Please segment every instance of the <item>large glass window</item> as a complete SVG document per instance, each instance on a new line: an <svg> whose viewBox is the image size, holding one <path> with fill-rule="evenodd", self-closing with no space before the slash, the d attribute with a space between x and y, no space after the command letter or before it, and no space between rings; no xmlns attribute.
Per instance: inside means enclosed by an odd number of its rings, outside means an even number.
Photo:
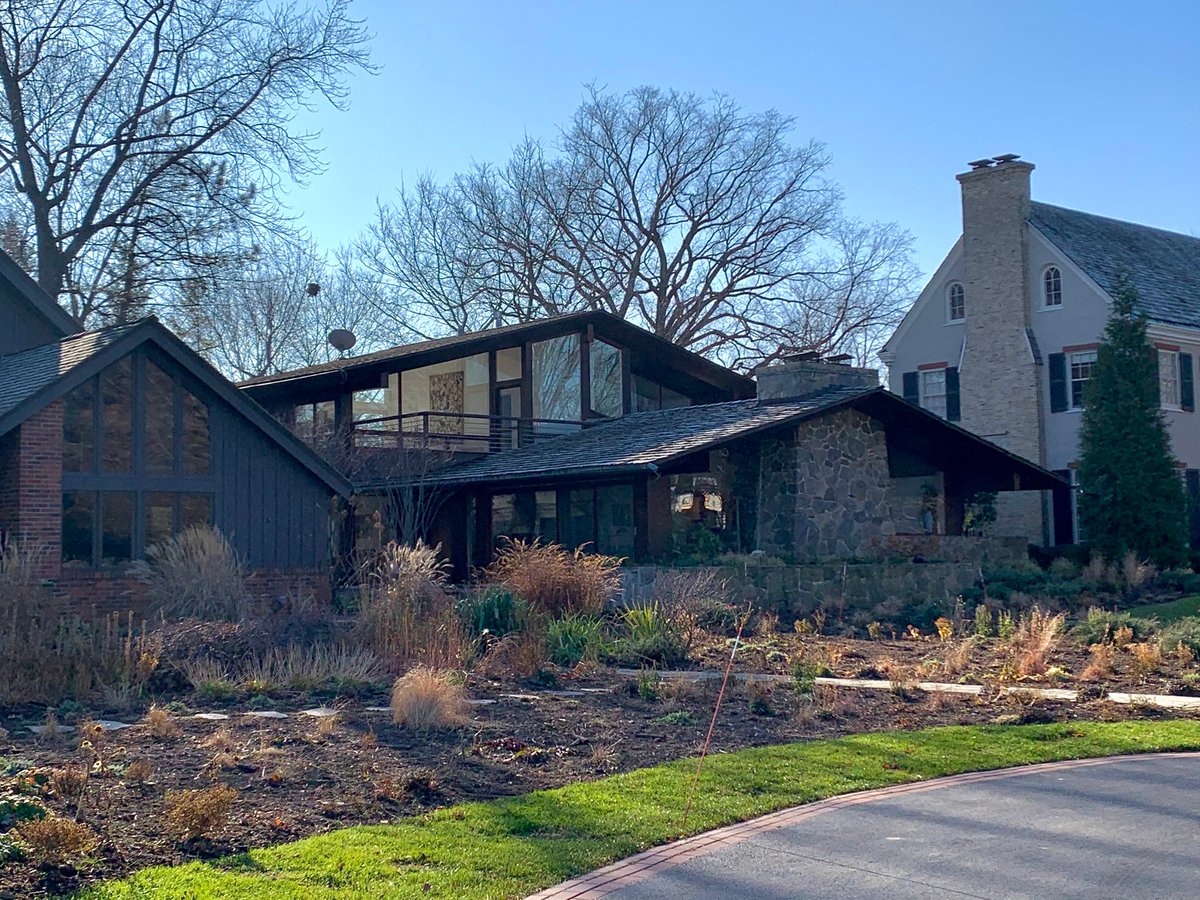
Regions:
<svg viewBox="0 0 1200 900"><path fill-rule="evenodd" d="M214 494L210 410L205 401L182 380L149 355L136 354L124 358L69 393L64 400L64 432L62 555L64 562L92 566L124 564L189 525L212 522Z"/></svg>
<svg viewBox="0 0 1200 900"><path fill-rule="evenodd" d="M596 488L596 549L605 554L629 558L633 557L635 550L635 536L636 532L633 511L633 489L629 484Z"/></svg>
<svg viewBox="0 0 1200 900"><path fill-rule="evenodd" d="M1092 372L1097 358L1096 350L1071 353L1069 357L1070 375L1071 409L1083 409L1085 386L1092 376Z"/></svg>
<svg viewBox="0 0 1200 900"><path fill-rule="evenodd" d="M133 390L132 357L126 357L111 366L100 375L101 428L101 471L113 474L126 474L132 471L132 452Z"/></svg>
<svg viewBox="0 0 1200 900"><path fill-rule="evenodd" d="M427 417L429 433L443 436L466 435L486 436L488 432L489 392L489 365L487 353L402 372L400 379L401 412L405 417L403 424L404 430L423 431ZM434 413L428 416L410 416L416 413Z"/></svg>
<svg viewBox="0 0 1200 900"><path fill-rule="evenodd" d="M496 351L496 378L497 382L517 380L522 378L522 347L511 347Z"/></svg>
<svg viewBox="0 0 1200 900"><path fill-rule="evenodd" d="M595 491L591 488L569 490L564 492L564 517L559 523L561 542L565 547L572 549L586 544L590 550L596 550Z"/></svg>
<svg viewBox="0 0 1200 900"><path fill-rule="evenodd" d="M398 416L400 409L399 392L400 378L399 373L390 373L385 387L357 391L352 394L352 416L355 423L367 419L375 419ZM396 423L394 419L392 421L375 423L373 428L395 429Z"/></svg>
<svg viewBox="0 0 1200 900"><path fill-rule="evenodd" d="M633 411L638 412L673 408L691 405L691 400L682 394L658 384L642 376L634 375L632 389Z"/></svg>
<svg viewBox="0 0 1200 900"><path fill-rule="evenodd" d="M578 335L568 335L533 344L532 374L533 380L533 414L534 418L579 421L582 415L581 400L580 343Z"/></svg>
<svg viewBox="0 0 1200 900"><path fill-rule="evenodd" d="M623 381L621 351L616 347L599 340L592 340L590 344L589 361L590 367L591 411L596 414L608 417L618 417L623 413L622 392Z"/></svg>

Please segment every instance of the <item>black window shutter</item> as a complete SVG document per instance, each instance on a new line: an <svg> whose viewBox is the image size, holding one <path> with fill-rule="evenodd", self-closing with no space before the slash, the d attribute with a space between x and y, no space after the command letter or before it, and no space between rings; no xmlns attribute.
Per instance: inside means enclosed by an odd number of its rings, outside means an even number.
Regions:
<svg viewBox="0 0 1200 900"><path fill-rule="evenodd" d="M1050 412L1056 413L1068 410L1068 387L1066 373L1066 357L1064 353L1051 353L1048 357L1048 362L1050 385Z"/></svg>
<svg viewBox="0 0 1200 900"><path fill-rule="evenodd" d="M947 420L953 422L957 422L961 420L960 387L959 371L957 367L948 367L946 371L946 398Z"/></svg>
<svg viewBox="0 0 1200 900"><path fill-rule="evenodd" d="M1191 353L1182 353L1178 354L1179 362L1181 406L1184 411L1195 412L1195 399L1193 357Z"/></svg>
<svg viewBox="0 0 1200 900"><path fill-rule="evenodd" d="M1200 549L1200 470L1194 469L1187 469L1185 473L1185 479L1188 507L1189 536L1190 544L1193 549Z"/></svg>
<svg viewBox="0 0 1200 900"><path fill-rule="evenodd" d="M902 380L903 398L907 401L919 405L920 400L919 395L918 371L903 373Z"/></svg>
<svg viewBox="0 0 1200 900"><path fill-rule="evenodd" d="M1072 508L1072 487L1056 487L1052 492L1053 506L1054 540L1056 545L1074 544L1074 534ZM1054 474L1070 482L1070 470L1055 470Z"/></svg>

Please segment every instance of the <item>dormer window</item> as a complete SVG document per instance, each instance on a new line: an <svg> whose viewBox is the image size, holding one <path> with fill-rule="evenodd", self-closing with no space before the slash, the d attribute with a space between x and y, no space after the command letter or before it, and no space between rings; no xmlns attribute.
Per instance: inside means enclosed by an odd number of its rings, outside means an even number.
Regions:
<svg viewBox="0 0 1200 900"><path fill-rule="evenodd" d="M949 285L947 294L948 300L948 321L960 321L965 319L965 292L962 284L958 282L954 282Z"/></svg>
<svg viewBox="0 0 1200 900"><path fill-rule="evenodd" d="M1044 290L1044 305L1048 308L1056 308L1062 306L1062 293L1061 274L1059 268L1051 266L1045 270L1043 278Z"/></svg>

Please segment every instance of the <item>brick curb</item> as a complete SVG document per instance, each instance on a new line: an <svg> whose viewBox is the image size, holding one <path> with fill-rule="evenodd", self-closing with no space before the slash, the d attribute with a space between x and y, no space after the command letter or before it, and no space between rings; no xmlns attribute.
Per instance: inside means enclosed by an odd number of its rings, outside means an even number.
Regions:
<svg viewBox="0 0 1200 900"><path fill-rule="evenodd" d="M625 886L644 880L663 870L679 865L699 856L749 839L759 834L801 822L832 811L895 796L966 784L1003 779L1049 771L1089 767L1130 760L1184 758L1200 760L1200 751L1137 754L1059 761L978 772L973 772L842 795L824 800L779 811L650 849L530 896L526 900L597 900Z"/></svg>

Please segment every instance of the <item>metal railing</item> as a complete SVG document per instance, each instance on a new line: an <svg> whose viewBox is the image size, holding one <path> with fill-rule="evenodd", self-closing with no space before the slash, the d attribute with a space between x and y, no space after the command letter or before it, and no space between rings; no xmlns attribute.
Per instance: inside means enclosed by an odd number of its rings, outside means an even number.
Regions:
<svg viewBox="0 0 1200 900"><path fill-rule="evenodd" d="M591 424L576 420L513 417L446 411L424 411L399 415L359 419L354 423L351 438L352 447L391 450L419 449L461 453L487 454L529 445L548 438L579 431Z"/></svg>

